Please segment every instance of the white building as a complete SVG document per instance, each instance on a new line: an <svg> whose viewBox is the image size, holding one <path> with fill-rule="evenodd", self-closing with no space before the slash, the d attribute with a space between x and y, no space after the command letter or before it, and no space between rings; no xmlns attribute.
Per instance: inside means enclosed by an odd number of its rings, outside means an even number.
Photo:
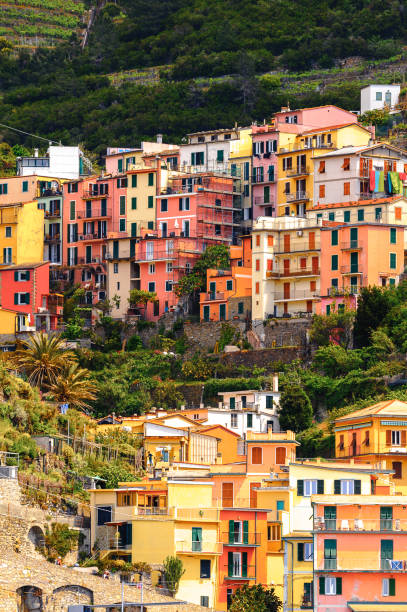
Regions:
<svg viewBox="0 0 407 612"><path fill-rule="evenodd" d="M228 172L231 143L240 139L240 134L241 128L236 127L232 129L221 129L203 132L192 133L187 135L188 143L180 146L180 170L187 172L203 172L207 171Z"/></svg>
<svg viewBox="0 0 407 612"><path fill-rule="evenodd" d="M388 107L392 110L399 103L400 85L383 85L375 84L373 85L369 85L361 89L360 98L360 111L363 115L365 112L384 108L384 106Z"/></svg>
<svg viewBox="0 0 407 612"><path fill-rule="evenodd" d="M46 156L42 157L38 155L38 149L33 157L27 157L17 158L17 175L24 176L38 175L42 177L50 177L64 179L77 179L84 175L90 174L91 169L90 163L84 156L79 147L59 146L54 146L50 145L47 152Z"/></svg>

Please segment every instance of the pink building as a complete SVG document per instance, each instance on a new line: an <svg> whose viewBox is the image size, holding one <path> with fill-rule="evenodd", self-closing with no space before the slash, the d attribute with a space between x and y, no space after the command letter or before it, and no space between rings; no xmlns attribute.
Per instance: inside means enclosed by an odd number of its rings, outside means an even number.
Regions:
<svg viewBox="0 0 407 612"><path fill-rule="evenodd" d="M293 110L286 108L282 108L280 112L275 113L274 118L276 125L276 129L284 131L281 124L296 125L301 126L301 131L313 130L317 128L320 128L353 123L357 123L357 115L333 105L325 105L323 106Z"/></svg>
<svg viewBox="0 0 407 612"><path fill-rule="evenodd" d="M253 125L252 130L253 154L252 190L253 204L253 221L260 216L276 216L277 186L277 160L276 153L278 149L278 134L274 123L259 126Z"/></svg>
<svg viewBox="0 0 407 612"><path fill-rule="evenodd" d="M86 291L85 303L91 305L105 298L106 274L105 254L107 237L119 236L127 236L126 217L126 205L127 177L124 173L113 177L91 177L83 180L64 183L63 229L64 233L63 265L68 271L67 280L71 283L79 283Z"/></svg>

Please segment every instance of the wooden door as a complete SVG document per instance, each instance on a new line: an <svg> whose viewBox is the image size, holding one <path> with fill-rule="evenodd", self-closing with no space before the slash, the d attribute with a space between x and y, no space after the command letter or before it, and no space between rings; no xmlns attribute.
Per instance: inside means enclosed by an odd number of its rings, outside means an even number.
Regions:
<svg viewBox="0 0 407 612"><path fill-rule="evenodd" d="M291 235L287 234L285 235L284 236L284 251L286 252L290 252L290 236Z"/></svg>
<svg viewBox="0 0 407 612"><path fill-rule="evenodd" d="M284 276L288 276L290 271L290 260L288 259L284 259L283 263L284 269Z"/></svg>
<svg viewBox="0 0 407 612"><path fill-rule="evenodd" d="M289 299L290 297L290 283L288 282L289 283L284 283L284 299Z"/></svg>
<svg viewBox="0 0 407 612"><path fill-rule="evenodd" d="M222 483L222 503L223 507L233 507L233 483Z"/></svg>
<svg viewBox="0 0 407 612"><path fill-rule="evenodd" d="M261 487L261 483L257 482L251 482L250 485L250 507L252 508L256 508L257 506L257 492L253 489L259 488Z"/></svg>

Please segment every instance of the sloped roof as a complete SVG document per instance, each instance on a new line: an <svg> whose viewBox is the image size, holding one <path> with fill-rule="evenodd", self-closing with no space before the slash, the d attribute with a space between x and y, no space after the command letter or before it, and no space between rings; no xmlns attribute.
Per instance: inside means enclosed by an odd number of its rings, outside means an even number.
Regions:
<svg viewBox="0 0 407 612"><path fill-rule="evenodd" d="M339 418L335 420L335 423L339 423L344 421L356 419L356 418L382 416L398 416L407 417L407 403L400 400L387 400L359 410Z"/></svg>

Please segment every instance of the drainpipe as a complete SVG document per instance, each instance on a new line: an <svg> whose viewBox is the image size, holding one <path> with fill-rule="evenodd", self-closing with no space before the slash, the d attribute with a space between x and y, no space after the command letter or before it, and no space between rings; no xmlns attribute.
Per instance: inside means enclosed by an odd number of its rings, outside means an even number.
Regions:
<svg viewBox="0 0 407 612"><path fill-rule="evenodd" d="M293 568L294 548L294 544L290 540L286 540L287 544L290 544L291 548L291 612L294 610L293 597Z"/></svg>
<svg viewBox="0 0 407 612"><path fill-rule="evenodd" d="M255 545L255 582L257 585L257 548ZM255 538L255 542L256 544L257 532L257 511L255 511L255 532L254 536Z"/></svg>

